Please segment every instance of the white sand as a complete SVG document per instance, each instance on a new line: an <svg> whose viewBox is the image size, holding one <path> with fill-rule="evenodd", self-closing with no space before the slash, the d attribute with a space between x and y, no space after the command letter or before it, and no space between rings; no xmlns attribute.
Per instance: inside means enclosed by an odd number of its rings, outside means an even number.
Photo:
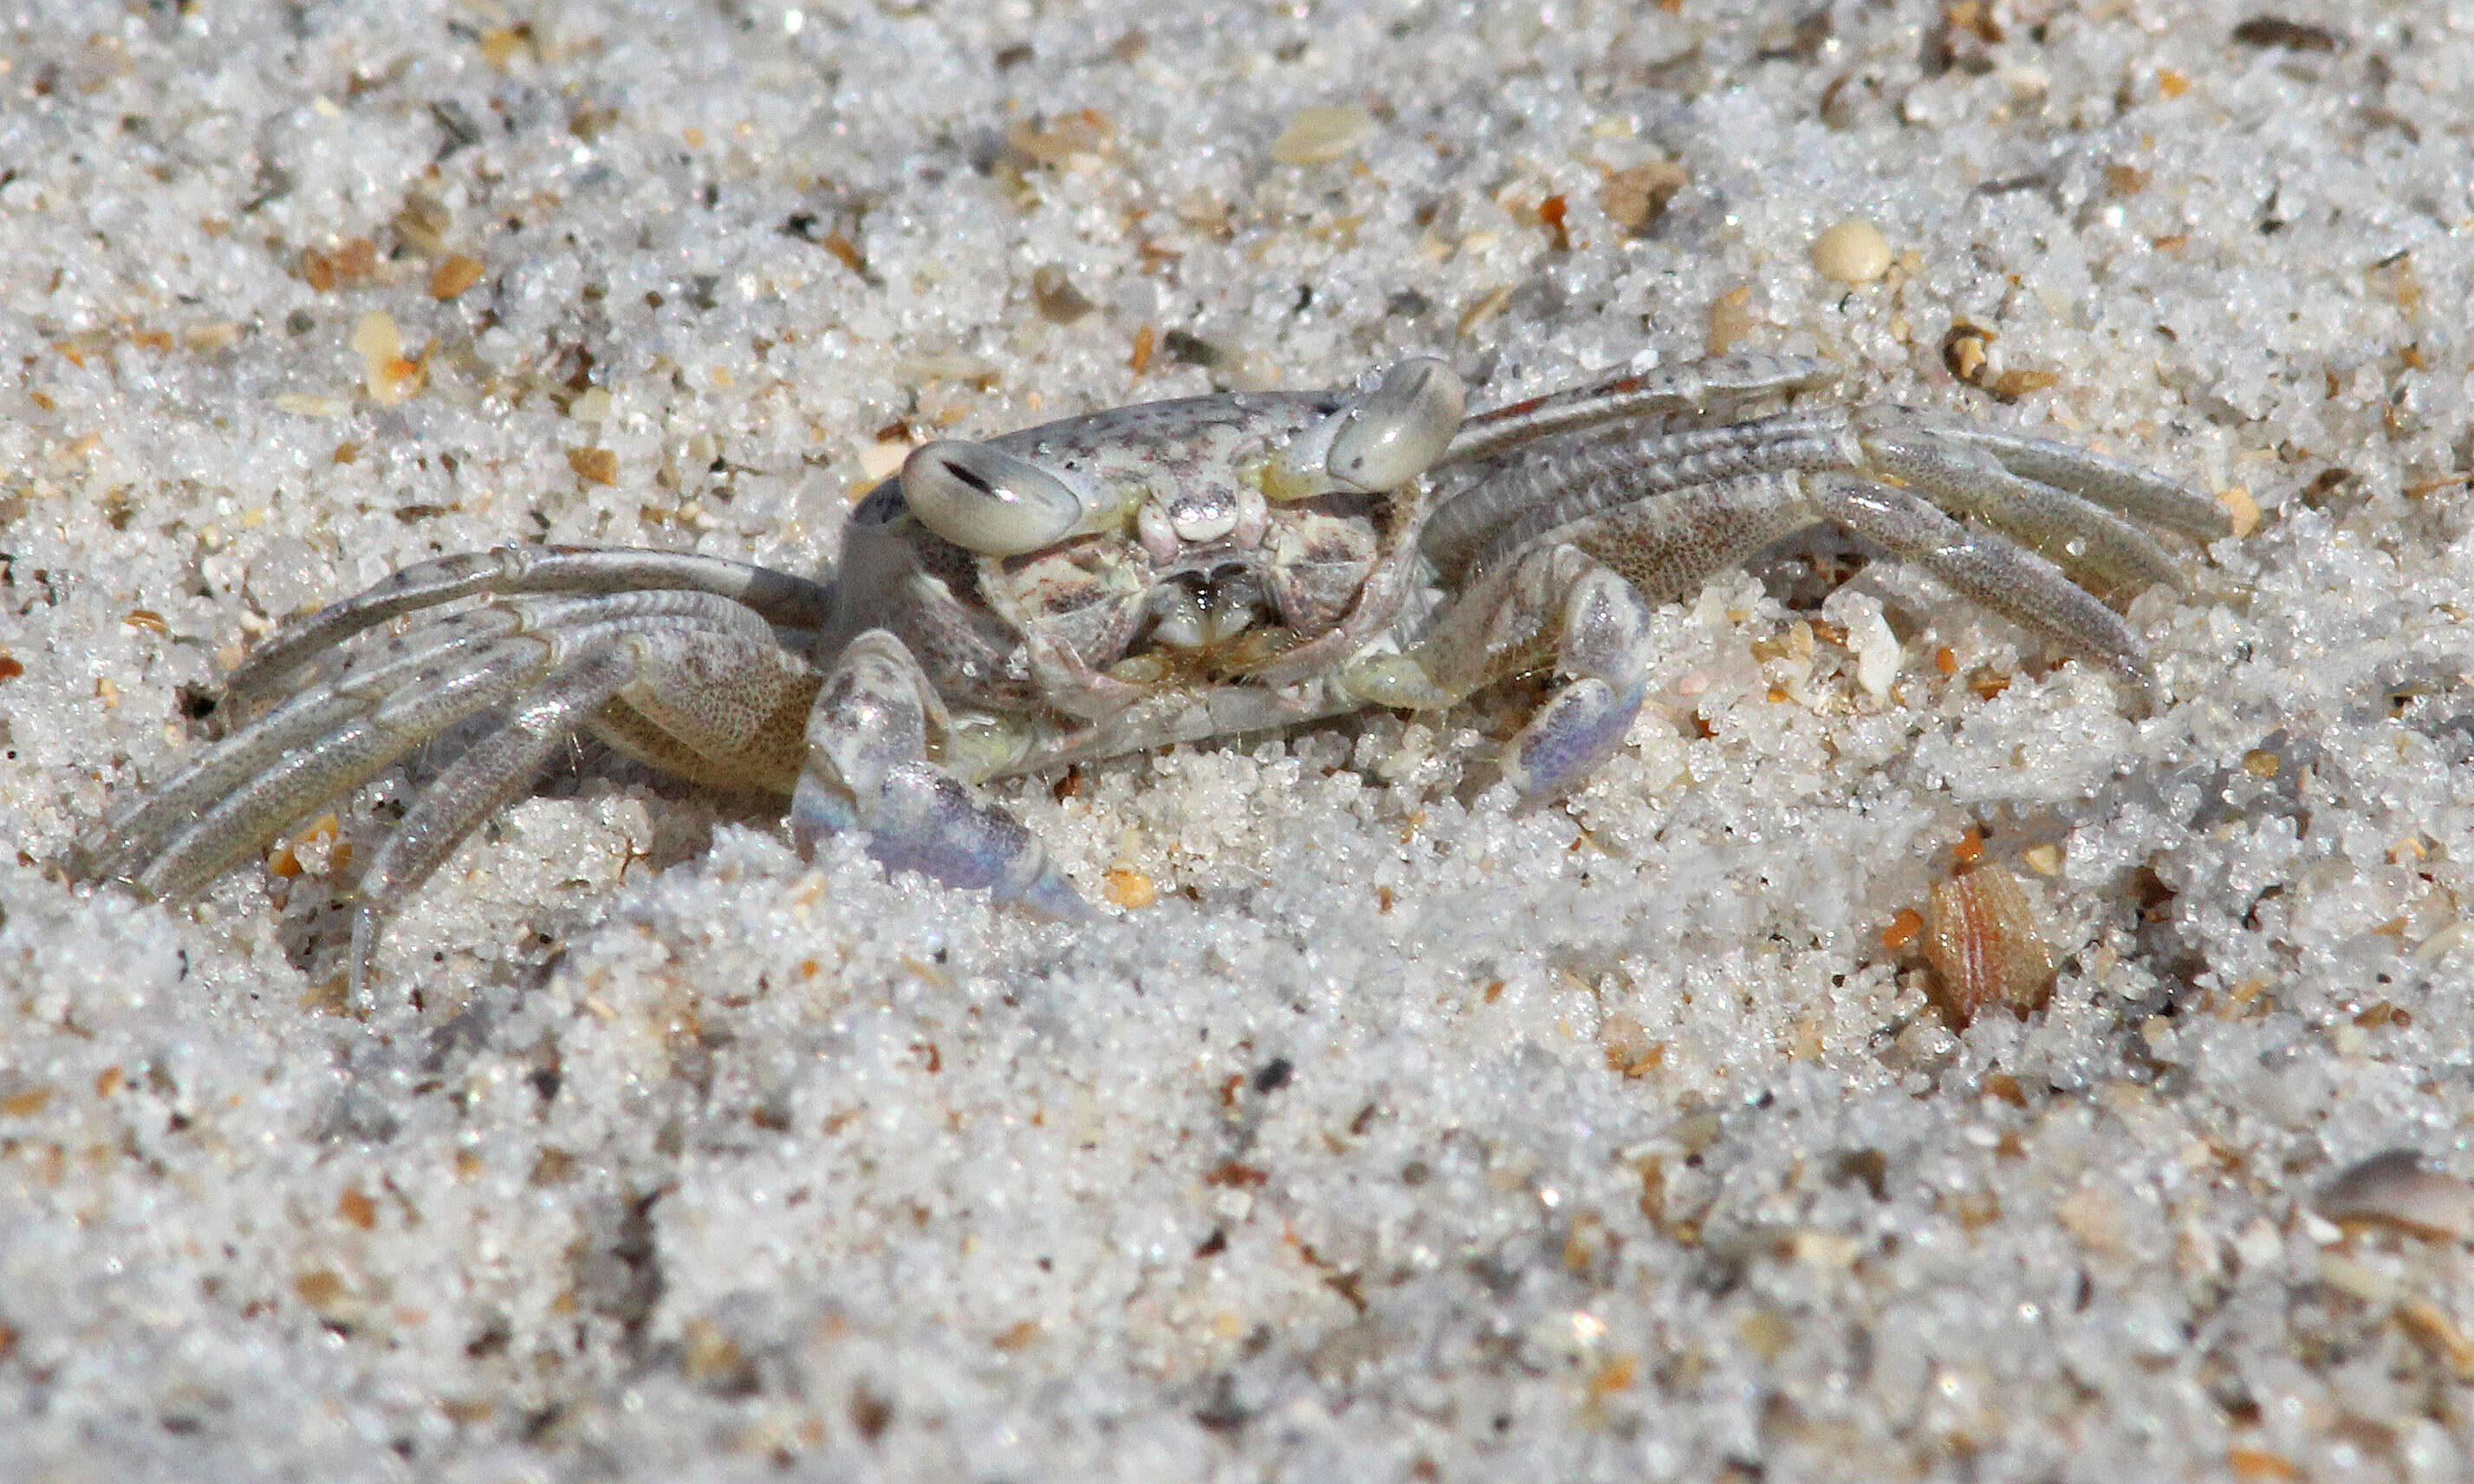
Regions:
<svg viewBox="0 0 2474 1484"><path fill-rule="evenodd" d="M2237 29L2244 4L1994 0L1995 42L1920 4L1715 5L1254 7L1218 25L1139 5L161 5L39 0L0 39L0 785L17 846L0 900L0 1478L1404 1478L2461 1479L2474 1458L2474 1275L2458 1241L2332 1226L2309 1203L2339 1167L2399 1145L2472 1176L2474 1025L2458 909L2474 848L2474 682L2468 674L2474 4L2296 6L2339 42ZM341 1014L324 880L243 870L178 912L64 886L48 865L78 828L195 747L180 710L276 620L432 554L533 539L679 547L821 571L882 431L978 432L1218 384L1330 385L1404 353L1448 354L1492 402L1634 357L1701 354L1721 303L1754 349L1831 356L1855 395L2095 443L2264 510L2257 534L2195 553L2193 596L2136 604L2174 704L2139 721L2107 677L1878 564L1809 614L1791 561L1661 613L1660 693L1623 755L1571 806L1520 816L1465 789L1502 717L1365 720L1117 762L1002 790L1088 888L1146 876L1159 900L1074 937L836 851L810 868L768 817L587 755L471 847L400 916L376 1013ZM1951 1034L1883 931L1922 901L1971 823L2033 895L2063 969L2049 1009ZM1875 221L1900 257L1887 282L1849 290L1815 274L1810 243L1850 214ZM1961 318L1997 331L1990 369L2058 376L2007 407L1945 370L1942 337ZM1608 220L1608 173L1672 158L1689 179L1645 237ZM1366 136L1326 163L1274 163L1274 140L1304 106L1363 106ZM1904 649L1885 702L1801 618L1866 633L1885 606ZM355 328L384 314L426 377L366 387ZM1057 324L1031 289L1049 265L1096 307ZM345 811L365 850L402 777ZM427 289L453 254L485 275L447 303ZM616 483L581 479L572 449L608 450Z"/></svg>

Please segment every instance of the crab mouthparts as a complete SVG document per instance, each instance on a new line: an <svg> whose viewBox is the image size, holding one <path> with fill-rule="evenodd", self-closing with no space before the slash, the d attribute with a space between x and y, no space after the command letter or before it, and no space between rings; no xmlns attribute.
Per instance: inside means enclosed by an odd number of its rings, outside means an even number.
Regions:
<svg viewBox="0 0 2474 1484"><path fill-rule="evenodd" d="M1247 567L1229 564L1205 572L1173 573L1154 587L1145 604L1151 622L1136 638L1138 646L1146 639L1155 646L1197 651L1224 645L1266 620L1276 622L1278 615L1258 576Z"/></svg>

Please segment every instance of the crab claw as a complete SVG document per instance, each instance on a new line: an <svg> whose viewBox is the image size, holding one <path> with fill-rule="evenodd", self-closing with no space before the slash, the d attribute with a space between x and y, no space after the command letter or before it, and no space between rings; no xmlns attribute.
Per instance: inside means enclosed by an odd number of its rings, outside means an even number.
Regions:
<svg viewBox="0 0 2474 1484"><path fill-rule="evenodd" d="M813 769L803 774L794 791L790 813L792 839L803 856L811 856L825 838L855 827L864 834L868 854L890 870L915 870L954 888L990 889L995 900L1047 920L1081 922L1094 916L1090 908L1027 828L999 807L976 799L961 783L922 759L891 767L863 797L846 794Z"/></svg>
<svg viewBox="0 0 2474 1484"><path fill-rule="evenodd" d="M789 817L794 846L810 858L824 839L853 829L864 834L868 854L889 868L917 870L951 887L991 889L996 900L1051 920L1086 921L1093 912L1049 858L1035 836L998 805L984 801L928 756L928 737L944 723L928 682L910 651L891 633L873 629L851 642L809 714L807 756L794 788Z"/></svg>

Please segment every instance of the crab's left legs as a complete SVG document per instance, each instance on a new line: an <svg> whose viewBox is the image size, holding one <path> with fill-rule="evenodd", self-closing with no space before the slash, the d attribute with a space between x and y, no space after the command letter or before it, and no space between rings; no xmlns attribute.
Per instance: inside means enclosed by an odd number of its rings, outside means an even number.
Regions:
<svg viewBox="0 0 2474 1484"><path fill-rule="evenodd" d="M991 889L996 899L1049 918L1072 921L1089 916L1089 909L1031 832L1002 808L982 798L931 757L931 741L951 735L950 723L928 677L901 641L885 630L870 630L850 641L825 681L809 717L807 756L793 791L790 819L794 844L806 856L826 837L855 829L865 835L868 853L888 868L916 870L952 887Z"/></svg>
<svg viewBox="0 0 2474 1484"><path fill-rule="evenodd" d="M411 806L350 889L360 901L350 977L356 995L367 989L380 914L433 871L478 824L522 791L575 732L625 718L613 742L660 765L673 762L653 741L694 762L694 773L749 788L787 788L796 766L797 728L814 693L815 672L755 610L706 592L653 591L581 597L521 596L436 620L344 658L338 672L227 737L83 839L72 855L82 876L121 880L150 895L177 899L193 894L300 818L348 794L409 753L470 721L489 727Z"/></svg>
<svg viewBox="0 0 2474 1484"><path fill-rule="evenodd" d="M1447 706L1489 685L1547 664L1565 682L1508 743L1500 759L1504 777L1526 801L1552 798L1579 786L1619 747L1645 696L1649 608L1634 585L1576 546L1556 543L1538 546L1481 580L1452 604L1421 644L1407 654L1362 660L1341 678L1343 687L1363 700L1425 710Z"/></svg>
<svg viewBox="0 0 2474 1484"><path fill-rule="evenodd" d="M1967 597L2032 631L2059 641L2071 649L2104 660L2146 689L2154 680L2141 640L2121 616L2073 581L2067 572L2036 553L1990 532L1970 529L1928 501L1901 489L1848 477L1823 476L1813 480L1813 506L1830 522L1875 542L1902 559L1912 562Z"/></svg>

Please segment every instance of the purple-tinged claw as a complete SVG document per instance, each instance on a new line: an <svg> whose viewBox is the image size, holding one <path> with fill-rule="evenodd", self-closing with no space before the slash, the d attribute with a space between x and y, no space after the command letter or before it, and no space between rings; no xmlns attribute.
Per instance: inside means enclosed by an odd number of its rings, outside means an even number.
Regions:
<svg viewBox="0 0 2474 1484"><path fill-rule="evenodd" d="M1000 807L977 798L965 786L924 760L889 768L871 796L855 801L811 774L802 778L793 797L791 819L794 841L807 854L825 837L856 827L866 835L868 854L890 870L914 870L957 888L989 888L997 902L1019 907L1046 919L1075 922L1090 920L1091 909L1048 858L1037 838Z"/></svg>
<svg viewBox="0 0 2474 1484"><path fill-rule="evenodd" d="M850 798L812 773L802 773L795 786L788 816L793 846L802 859L813 860L824 841L854 827L858 821Z"/></svg>
<svg viewBox="0 0 2474 1484"><path fill-rule="evenodd" d="M1638 686L1619 693L1601 679L1589 677L1575 681L1549 701L1507 748L1502 762L1505 777L1527 803L1552 799L1578 788L1619 749L1646 694Z"/></svg>
<svg viewBox="0 0 2474 1484"><path fill-rule="evenodd" d="M1053 863L1043 860L1036 875L1019 889L999 888L996 899L1016 907L1041 919L1078 927L1098 920L1098 913Z"/></svg>

